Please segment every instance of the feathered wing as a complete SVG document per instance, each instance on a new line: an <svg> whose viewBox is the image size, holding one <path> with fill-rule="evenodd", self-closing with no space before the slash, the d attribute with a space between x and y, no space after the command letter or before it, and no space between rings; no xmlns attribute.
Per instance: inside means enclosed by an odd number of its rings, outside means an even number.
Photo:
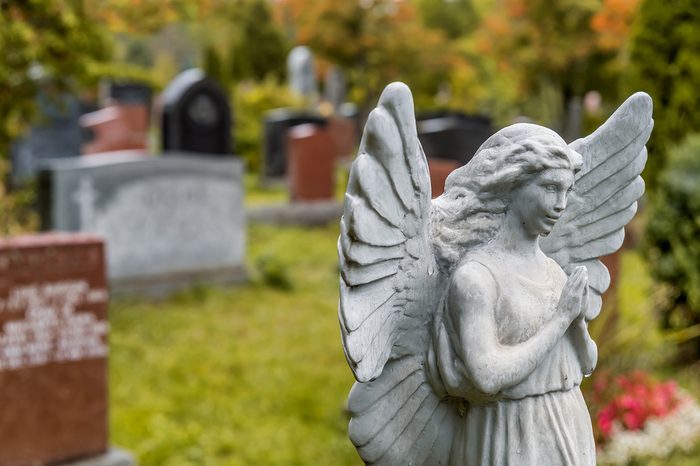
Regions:
<svg viewBox="0 0 700 466"><path fill-rule="evenodd" d="M624 241L624 227L633 217L637 209L637 201L644 192L644 182L640 175L647 160L646 143L653 127L651 98L647 94L639 92L629 97L605 123L588 137L576 140L569 146L583 156L583 167L576 176L574 190L569 197L568 204L561 218L547 237L541 239L540 245L543 251L552 258L569 274L579 265L587 266L589 279L589 301L585 319L591 320L599 314L602 304L602 296L611 283L608 269L597 258L617 251Z"/></svg>
<svg viewBox="0 0 700 466"><path fill-rule="evenodd" d="M434 392L426 380L423 364L429 341L429 326L438 300L436 296L440 277L427 236L427 225L430 207L430 182L425 156L418 141L411 92L403 83L392 83L384 90L377 106L371 113L366 124L358 156L351 167L338 246L341 270L339 317L345 355L358 382L352 389L348 403L351 415L350 436L360 455L368 464L385 465L425 464L430 465L446 464L450 440L444 430L451 428L449 420L455 413Z"/></svg>

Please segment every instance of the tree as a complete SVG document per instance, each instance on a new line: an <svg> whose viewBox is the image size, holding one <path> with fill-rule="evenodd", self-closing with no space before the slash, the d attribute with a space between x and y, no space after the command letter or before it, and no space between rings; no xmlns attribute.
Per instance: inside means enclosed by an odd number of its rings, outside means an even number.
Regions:
<svg viewBox="0 0 700 466"><path fill-rule="evenodd" d="M8 169L8 157L11 141L23 133L36 116L39 90L51 96L70 90L74 90L82 84L94 80L95 65L109 58L110 52L105 35L96 24L88 21L82 0L28 0L20 2L0 2L0 70L0 234L12 231L26 223L26 209L29 199L23 192L14 197L7 193L5 182Z"/></svg>
<svg viewBox="0 0 700 466"><path fill-rule="evenodd" d="M652 194L657 184L658 174L664 165L671 147L691 132L697 131L700 127L700 93L697 88L700 81L700 8L695 0L679 0L671 2L660 0L645 0L641 6L632 41L628 86L630 91L642 90L650 94L654 102L655 127L648 145L650 155L645 174Z"/></svg>
<svg viewBox="0 0 700 466"><path fill-rule="evenodd" d="M455 39L469 35L474 29L478 22L478 16L475 10L472 0L415 0L422 19L426 27L433 29L440 30L450 39Z"/></svg>
<svg viewBox="0 0 700 466"><path fill-rule="evenodd" d="M339 65L348 73L348 81L353 93L354 100L366 108L373 104L382 88L391 81L402 80L411 86L417 106L431 105L440 84L448 79L451 62L457 58L443 32L425 27L413 3L390 0L369 0L340 2L333 0L319 0L313 3L301 0L280 0L275 7L276 16L294 42L307 45L321 57L321 67L331 63Z"/></svg>
<svg viewBox="0 0 700 466"><path fill-rule="evenodd" d="M684 343L693 359L700 359L700 221L700 182L700 133L691 136L680 146L671 150L665 168L659 173L657 192L650 207L646 236L648 246L645 250L653 277L660 285L656 302L663 329L676 331L677 340Z"/></svg>
<svg viewBox="0 0 700 466"><path fill-rule="evenodd" d="M496 0L491 11L485 16L477 32L478 51L483 55L493 55L498 62L499 72L511 74L520 97L516 105L525 110L534 97L540 110L530 107L540 119L547 114L541 112L543 101L547 102L547 96L556 110L552 112L560 123L558 128L570 139L577 136L578 118L573 108L586 91L595 89L613 100L617 99L619 67L614 64L619 58L630 29L631 20L638 0L591 0L582 2L578 0Z"/></svg>

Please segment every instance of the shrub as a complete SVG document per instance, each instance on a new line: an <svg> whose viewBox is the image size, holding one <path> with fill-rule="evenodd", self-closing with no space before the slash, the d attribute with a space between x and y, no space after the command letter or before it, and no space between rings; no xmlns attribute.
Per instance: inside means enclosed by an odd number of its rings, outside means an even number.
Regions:
<svg viewBox="0 0 700 466"><path fill-rule="evenodd" d="M686 136L700 128L700 112L696 111L700 103L700 95L697 91L697 84L700 80L700 31L697 27L700 21L700 8L695 0L644 0L640 6L631 43L629 74L625 81L629 91L645 91L653 97L655 126L648 144L650 154L645 177L651 192L655 192L659 173L665 164L671 148Z"/></svg>
<svg viewBox="0 0 700 466"><path fill-rule="evenodd" d="M647 257L650 263L652 276L660 285L656 306L661 315L663 329L674 330L677 340L684 343L685 348L691 350L695 358L700 357L700 274L700 135L692 135L681 145L670 152L666 168L660 174L658 191L650 210L646 234L647 247Z"/></svg>
<svg viewBox="0 0 700 466"><path fill-rule="evenodd" d="M234 135L236 153L244 158L249 172L259 172L262 165L263 135L263 120L265 113L275 108L290 107L303 107L304 101L292 93L286 85L278 83L274 78L269 77L259 83L248 81L242 82L235 86L233 94Z"/></svg>

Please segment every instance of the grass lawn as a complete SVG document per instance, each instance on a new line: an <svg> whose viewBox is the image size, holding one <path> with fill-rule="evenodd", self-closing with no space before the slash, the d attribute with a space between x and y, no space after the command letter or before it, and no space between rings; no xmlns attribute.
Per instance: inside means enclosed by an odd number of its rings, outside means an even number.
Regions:
<svg viewBox="0 0 700 466"><path fill-rule="evenodd" d="M342 352L337 321L337 270L335 254L336 227L310 230L254 226L249 229L249 265L254 279L252 284L228 289L196 289L161 303L119 302L111 307L111 442L135 452L142 465L357 465L361 463L347 437L347 419L344 410L345 400L353 379ZM273 277L283 276L291 282L292 290L277 289L266 285L260 270Z"/></svg>
<svg viewBox="0 0 700 466"><path fill-rule="evenodd" d="M342 353L337 321L338 277L335 247L338 231L336 226L311 230L253 225L249 228L249 267L252 283L228 289L197 288L160 303L125 301L114 303L111 309L111 442L136 453L142 466L176 465L308 465L337 466L362 464L347 437L347 417L344 411L345 400L353 379ZM700 369L688 368L675 372L660 365L664 341L654 326L648 297L651 285L643 262L635 252L623 256L623 275L619 285L620 313L615 334L600 342L608 367L626 370L633 366L653 371L662 378L672 377L699 396L700 392ZM695 465L698 460L686 455L677 455L673 459L648 463L655 465Z"/></svg>

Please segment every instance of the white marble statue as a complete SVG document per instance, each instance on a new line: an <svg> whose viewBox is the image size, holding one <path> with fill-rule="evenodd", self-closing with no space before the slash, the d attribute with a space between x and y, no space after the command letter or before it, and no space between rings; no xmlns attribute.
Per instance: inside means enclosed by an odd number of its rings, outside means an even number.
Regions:
<svg viewBox="0 0 700 466"><path fill-rule="evenodd" d="M568 145L550 129L531 124L516 124L498 131L482 145L471 161L448 176L444 194L432 201L427 163L417 137L412 98L405 84L389 84L368 120L357 158L351 169L339 242L341 269L339 318L346 357L357 380L349 396L350 437L363 460L370 465L530 466L595 464L595 451L590 418L579 387L583 377L593 372L597 357L597 348L588 333L586 324L600 312L602 295L611 280L599 257L616 251L622 244L625 224L632 218L645 186L640 176L647 158L645 146L653 125L651 99L644 93L633 94L599 130Z"/></svg>

